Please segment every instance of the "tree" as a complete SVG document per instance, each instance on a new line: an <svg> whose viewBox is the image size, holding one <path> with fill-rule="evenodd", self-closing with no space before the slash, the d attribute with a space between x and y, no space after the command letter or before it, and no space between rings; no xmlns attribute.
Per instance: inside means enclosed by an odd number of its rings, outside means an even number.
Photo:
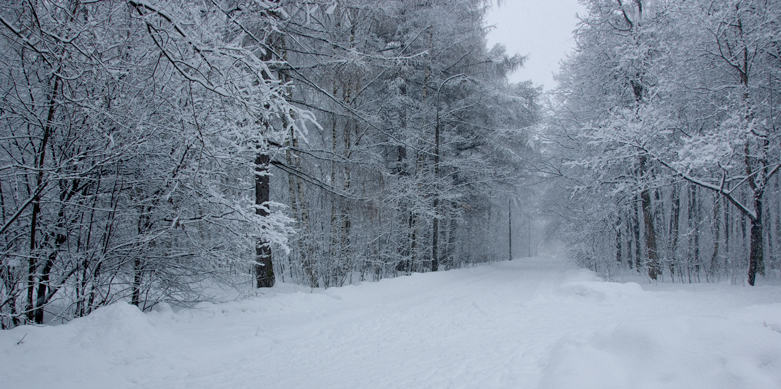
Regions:
<svg viewBox="0 0 781 389"><path fill-rule="evenodd" d="M762 272L765 198L770 181L780 168L775 134L776 108L772 99L772 79L778 72L776 46L778 5L774 2L734 1L725 3L712 1L633 3L629 12L626 3L594 1L579 33L579 51L563 69L562 101L572 119L565 125L580 129L583 146L597 156L586 157L578 164L596 171L594 183L610 189L615 197L634 185L641 187L640 195L646 251L649 259L649 277L656 278L662 270L651 255L661 247L652 236L666 228L670 247L667 254L670 271L674 275L678 239L681 186L685 184L689 225L696 237L690 243L695 268L686 271L699 274L702 262L700 225L704 217L699 210L705 202L713 205L712 262L717 261L720 239L730 240L729 220L725 222L725 235L720 234L719 204L722 198L751 222L747 267L749 284L754 285L756 273ZM600 41L600 30L594 19L606 22L613 34L611 40ZM698 187L716 194L715 198L704 196Z"/></svg>
<svg viewBox="0 0 781 389"><path fill-rule="evenodd" d="M265 36L273 30L280 7L272 2L227 3L170 1L150 2L71 2L67 4L23 1L0 10L0 42L4 76L0 82L2 135L0 188L3 242L0 299L3 327L44 320L44 310L62 317L83 316L100 306L125 298L145 310L162 300L192 301L199 292L195 285L207 278L228 280L233 268L245 268L256 262L251 250L257 240L284 246L288 233L287 218L268 202L257 204L252 199L257 150L270 150L273 144L283 144L289 133L299 131L311 115L286 103L282 86L263 57Z"/></svg>
<svg viewBox="0 0 781 389"><path fill-rule="evenodd" d="M586 127L577 136L604 147L589 148L590 155L579 161L585 167L598 170L597 182L608 181L623 185L620 190L636 191L642 214L645 252L644 266L650 279L656 279L660 273L660 267L654 211L652 201L656 189L651 185L655 169L647 155L633 150L619 150L614 148L611 136L615 133L626 137L641 136L645 128L642 117L651 101L656 80L654 72L655 63L661 52L658 28L663 25L668 11L665 2L649 3L641 0L627 2L620 0L595 0L587 3L589 14L584 18L577 33L578 51L562 71L560 95L562 103L577 127ZM615 220L619 213L611 213ZM624 201L627 206L634 201Z"/></svg>
<svg viewBox="0 0 781 389"><path fill-rule="evenodd" d="M428 2L386 1L292 2L290 22L282 27L291 38L286 48L290 79L301 87L292 89L292 100L315 111L321 126L282 159L273 161L274 166L290 175L288 181L277 180L276 187L284 187L299 229L287 274L313 286L342 285L355 275L362 279L367 273L376 278L402 273L456 267L480 254L483 236L461 232L469 212L482 222L501 205L490 203L500 184L520 174L498 162L500 155L518 163L503 145L525 145L521 129L536 121L536 96L529 86L505 86L505 75L520 64L521 58L508 56L502 49L486 50L482 20L485 2L448 0ZM460 249L463 257L454 258Z"/></svg>

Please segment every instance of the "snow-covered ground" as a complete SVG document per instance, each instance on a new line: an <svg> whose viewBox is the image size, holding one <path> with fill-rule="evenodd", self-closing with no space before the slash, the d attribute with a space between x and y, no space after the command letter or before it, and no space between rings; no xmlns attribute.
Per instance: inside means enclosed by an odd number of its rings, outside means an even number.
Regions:
<svg viewBox="0 0 781 389"><path fill-rule="evenodd" d="M315 292L284 284L259 297L222 304L202 304L196 309L175 312L164 308L146 315L128 304L116 304L65 325L39 328L27 326L0 332L0 388L231 388L761 388L781 388L781 286L746 287L726 284L658 285L601 282L594 274L550 257L520 259L455 271L423 274Z"/></svg>

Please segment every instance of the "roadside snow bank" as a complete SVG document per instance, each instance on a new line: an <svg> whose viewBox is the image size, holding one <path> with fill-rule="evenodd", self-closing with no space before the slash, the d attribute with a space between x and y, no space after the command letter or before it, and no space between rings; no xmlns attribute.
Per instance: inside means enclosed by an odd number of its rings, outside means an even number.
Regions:
<svg viewBox="0 0 781 389"><path fill-rule="evenodd" d="M97 309L89 316L76 319L65 325L46 327L24 326L0 333L0 382L4 382L15 388L75 387L94 387L95 382L116 382L118 377L125 377L129 383L134 380L126 368L149 362L169 344L170 332L151 325L149 315L144 314L137 307L121 302Z"/></svg>
<svg viewBox="0 0 781 389"><path fill-rule="evenodd" d="M693 317L676 315L664 318L664 312L656 313L661 318L641 321L629 319L621 323L607 325L592 333L569 335L553 348L542 381L542 388L711 388L738 389L781 388L781 332L775 330L781 320L781 303L754 307L721 316ZM605 283L605 287L596 290L613 289L618 285ZM630 286L631 293L637 293L637 287Z"/></svg>
<svg viewBox="0 0 781 389"><path fill-rule="evenodd" d="M626 303L633 300L645 298L643 289L639 284L632 282L622 284L618 283L587 281L576 281L563 284L561 288L565 295L570 293L580 297L584 300L596 303L604 303L615 304L622 301Z"/></svg>
<svg viewBox="0 0 781 389"><path fill-rule="evenodd" d="M204 305L175 312L163 304L147 315L125 302L102 308L87 317L54 327L25 326L0 332L0 388L164 388L168 389L271 388L579 388L781 388L781 286L744 287L725 284L681 285L602 282L596 275L557 258L536 257L446 272L422 274L322 291L282 284L246 300Z"/></svg>

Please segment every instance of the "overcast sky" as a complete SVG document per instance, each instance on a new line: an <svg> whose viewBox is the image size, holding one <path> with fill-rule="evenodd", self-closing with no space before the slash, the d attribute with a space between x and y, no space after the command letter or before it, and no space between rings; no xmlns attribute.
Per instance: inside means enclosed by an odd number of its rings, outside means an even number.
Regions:
<svg viewBox="0 0 781 389"><path fill-rule="evenodd" d="M486 21L488 25L495 25L495 29L489 33L488 40L490 48L496 43L503 43L511 55L516 53L528 56L525 67L510 76L510 81L514 82L532 80L535 85L544 85L546 91L556 87L551 74L558 71L559 61L575 47L572 34L577 22L576 13L585 14L584 8L575 0L503 0L501 6L494 5L487 15Z"/></svg>

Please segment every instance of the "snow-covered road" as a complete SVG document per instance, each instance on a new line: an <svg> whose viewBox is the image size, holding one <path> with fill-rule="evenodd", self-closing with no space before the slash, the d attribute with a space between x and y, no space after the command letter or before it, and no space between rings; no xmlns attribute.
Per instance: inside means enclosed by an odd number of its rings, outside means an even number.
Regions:
<svg viewBox="0 0 781 389"><path fill-rule="evenodd" d="M285 284L260 297L222 304L202 304L197 309L175 312L165 308L145 315L127 304L117 304L66 325L40 328L26 326L0 333L0 388L319 388L781 388L781 286L744 287L724 284L670 285L645 285L602 282L593 274L552 257L525 258L448 272L422 274L311 293Z"/></svg>

